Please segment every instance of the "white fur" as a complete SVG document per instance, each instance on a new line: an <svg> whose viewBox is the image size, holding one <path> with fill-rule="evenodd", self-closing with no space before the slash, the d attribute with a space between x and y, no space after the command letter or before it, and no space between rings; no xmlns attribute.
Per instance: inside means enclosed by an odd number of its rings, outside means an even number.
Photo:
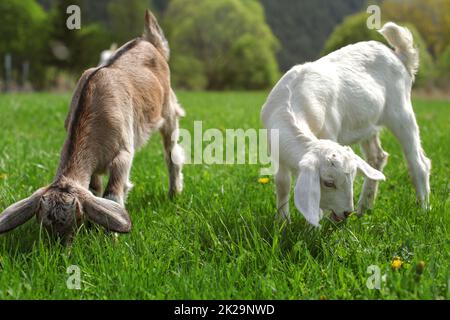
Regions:
<svg viewBox="0 0 450 320"><path fill-rule="evenodd" d="M113 55L114 55L117 48L117 44L116 43L112 43L110 49L102 51L100 55L100 62L99 60L98 66L105 65Z"/></svg>
<svg viewBox="0 0 450 320"><path fill-rule="evenodd" d="M410 74L414 78L414 77L418 71L419 65L419 57L418 52L414 46L413 41L413 37L411 33L407 28L399 26L392 22L388 22L379 31L386 39L391 46L395 48L397 54L407 68Z"/></svg>
<svg viewBox="0 0 450 320"><path fill-rule="evenodd" d="M323 210L333 211L336 219L343 219L353 210L353 182L357 168L366 176L357 211L361 213L372 206L377 189L377 180L385 180L382 171L388 157L381 147L378 136L381 126L390 129L399 141L407 159L418 199L425 207L428 202L431 161L424 155L410 97L411 88L418 63L417 53L413 47L411 35L408 30L388 22L381 32L395 48L395 52L383 44L373 41L356 43L340 49L314 62L296 66L287 72L273 89L261 111L261 119L267 129L279 129L279 170L276 177L278 210L281 218L289 219L288 201L292 174L296 177L295 202L297 208L311 224L318 226ZM348 147L341 146L360 143L368 163L359 157ZM326 182L334 182L336 188L324 186Z"/></svg>

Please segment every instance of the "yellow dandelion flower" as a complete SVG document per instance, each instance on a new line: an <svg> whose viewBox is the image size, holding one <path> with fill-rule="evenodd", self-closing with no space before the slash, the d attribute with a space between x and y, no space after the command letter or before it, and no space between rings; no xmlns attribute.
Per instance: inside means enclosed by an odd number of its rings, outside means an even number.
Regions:
<svg viewBox="0 0 450 320"><path fill-rule="evenodd" d="M266 177L261 177L263 178L259 178L258 181L260 184L265 184L269 183L270 179Z"/></svg>
<svg viewBox="0 0 450 320"><path fill-rule="evenodd" d="M5 181L8 177L6 173L0 173L0 180L1 180L5 179Z"/></svg>
<svg viewBox="0 0 450 320"><path fill-rule="evenodd" d="M402 260L398 257L395 257L391 263L391 267L393 270L397 270L401 268L403 264Z"/></svg>

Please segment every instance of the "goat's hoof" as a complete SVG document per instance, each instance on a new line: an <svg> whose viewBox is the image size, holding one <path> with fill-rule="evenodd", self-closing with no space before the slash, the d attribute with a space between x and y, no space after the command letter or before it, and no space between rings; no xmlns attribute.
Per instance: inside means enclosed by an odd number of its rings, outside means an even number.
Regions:
<svg viewBox="0 0 450 320"><path fill-rule="evenodd" d="M168 196L171 200L175 199L177 195L181 194L182 190L182 189L177 190L175 189L170 189L168 195Z"/></svg>
<svg viewBox="0 0 450 320"><path fill-rule="evenodd" d="M356 213L358 217L361 217L370 209L364 206L360 206L362 207L358 207Z"/></svg>
<svg viewBox="0 0 450 320"><path fill-rule="evenodd" d="M430 203L428 202L430 201L421 201L420 203L419 201L420 208L425 211L430 211L432 208Z"/></svg>
<svg viewBox="0 0 450 320"><path fill-rule="evenodd" d="M277 213L275 217L276 224L277 223L281 224L286 223L284 224L288 225L292 224L292 222L289 214Z"/></svg>

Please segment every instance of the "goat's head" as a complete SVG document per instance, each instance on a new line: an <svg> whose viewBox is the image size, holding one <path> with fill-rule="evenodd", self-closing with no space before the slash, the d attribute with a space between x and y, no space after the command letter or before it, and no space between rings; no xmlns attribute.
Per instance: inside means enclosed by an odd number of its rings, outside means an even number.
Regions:
<svg viewBox="0 0 450 320"><path fill-rule="evenodd" d="M122 233L130 232L131 226L131 222L128 214L124 208L113 201L101 198L95 196L87 190L70 182L60 182L40 189L30 196L8 207L0 216L0 234L9 231L21 225L36 215L38 222L43 226L52 234L65 240L70 240L76 228L86 219L96 223L111 231Z"/></svg>
<svg viewBox="0 0 450 320"><path fill-rule="evenodd" d="M77 195L74 189L70 187L63 189L56 186L48 188L44 194L40 198L36 213L38 221L50 232L60 237L64 237L72 233L72 230L81 222L82 216L81 205Z"/></svg>
<svg viewBox="0 0 450 320"><path fill-rule="evenodd" d="M299 173L295 188L295 203L297 208L311 224L318 226L322 215L322 210L331 211L331 216L334 220L339 221L343 220L354 210L353 201L353 183L358 169L368 178L374 180L384 180L385 178L381 172L373 168L361 158L352 151L351 147L342 146L330 140L318 140L310 147L308 152L303 157L299 163Z"/></svg>

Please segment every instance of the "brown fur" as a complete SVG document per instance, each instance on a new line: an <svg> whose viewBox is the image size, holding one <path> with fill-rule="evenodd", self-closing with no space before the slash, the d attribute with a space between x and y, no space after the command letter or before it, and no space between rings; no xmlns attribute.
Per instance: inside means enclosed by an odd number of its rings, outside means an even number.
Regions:
<svg viewBox="0 0 450 320"><path fill-rule="evenodd" d="M59 236L68 237L86 214L87 218L111 230L118 232L128 232L131 228L131 222L124 206L127 193L131 186L129 175L134 154L148 139L151 133L159 129L162 134L169 173L169 193L171 197L182 189L181 163L174 163L171 153L177 153L178 159L180 151L176 143L178 126L178 119L184 112L177 102L176 97L170 85L170 72L168 64L169 50L164 36L153 15L147 11L144 36L131 41L119 48L109 60L99 67L90 69L83 73L74 92L65 125L68 134L61 152L60 164L54 182L29 198L6 209L5 214L0 216L0 233L8 231L29 219L31 210L36 210L37 216L40 222ZM110 173L109 181L104 193L106 199L98 198L88 191L90 186L97 197L102 189L100 174ZM12 215L19 214L23 215L18 219L11 219Z"/></svg>
<svg viewBox="0 0 450 320"><path fill-rule="evenodd" d="M151 132L158 128L162 121L173 116L169 101L170 91L170 81L169 68L164 58L152 44L146 41L135 40L136 44L110 65L94 70L90 69L83 74L81 84L84 88L77 88L75 92L84 92L79 99L73 99L67 122L68 136L61 157L61 164L57 174L69 177L79 176L80 165L84 167L83 185L87 186L91 176L95 173L105 173L109 165L123 148L128 151L131 139L135 150L143 145ZM130 137L126 130L128 125L133 127L134 137Z"/></svg>

